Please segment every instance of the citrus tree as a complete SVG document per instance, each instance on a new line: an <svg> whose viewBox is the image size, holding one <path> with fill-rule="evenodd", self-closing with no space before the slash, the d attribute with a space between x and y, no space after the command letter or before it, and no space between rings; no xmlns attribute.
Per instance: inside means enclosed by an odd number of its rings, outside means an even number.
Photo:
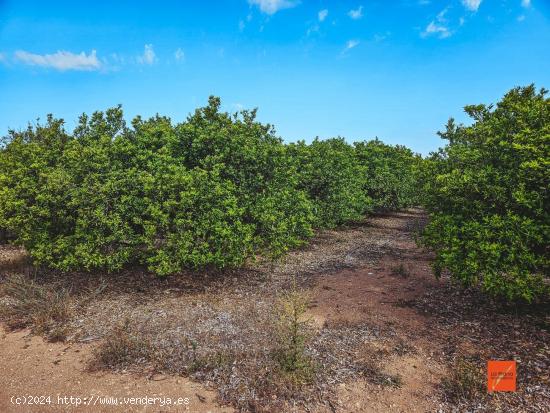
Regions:
<svg viewBox="0 0 550 413"><path fill-rule="evenodd" d="M466 285L476 285L493 295L506 297L511 300L521 299L531 301L548 292L550 229L550 102L544 89L538 91L532 86L511 89L496 106L476 105L468 106L464 109L474 122L470 126L458 125L451 119L441 137L448 141L447 146L426 160L423 175L425 203L432 217L423 235L423 242L436 252L435 270L438 275L444 269L449 270L453 277Z"/></svg>

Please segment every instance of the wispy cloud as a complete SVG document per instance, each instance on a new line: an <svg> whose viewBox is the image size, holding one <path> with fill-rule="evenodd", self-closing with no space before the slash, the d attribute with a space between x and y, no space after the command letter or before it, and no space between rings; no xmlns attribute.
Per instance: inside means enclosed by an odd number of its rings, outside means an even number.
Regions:
<svg viewBox="0 0 550 413"><path fill-rule="evenodd" d="M351 18L355 20L359 19L363 17L363 6L360 6L356 9L349 10L348 15Z"/></svg>
<svg viewBox="0 0 550 413"><path fill-rule="evenodd" d="M292 8L299 4L299 0L248 0L249 4L257 6L264 14L272 15L276 13L280 10Z"/></svg>
<svg viewBox="0 0 550 413"><path fill-rule="evenodd" d="M446 38L450 36L451 34L448 28L449 27L443 26L445 25L438 24L433 21L428 24L428 25L423 33L423 37L428 37L426 36L437 34L441 39Z"/></svg>
<svg viewBox="0 0 550 413"><path fill-rule="evenodd" d="M321 23L326 20L326 19L328 15L328 11L327 9L323 9L318 12L318 21L317 21L309 26L306 33L306 36L310 37L309 36L316 33L319 33L321 28Z"/></svg>
<svg viewBox="0 0 550 413"><path fill-rule="evenodd" d="M436 16L435 20L432 20L427 26L425 30L421 33L421 37L426 37L434 35L442 39L446 38L451 36L451 32L447 24L447 20L445 16L448 9L445 9Z"/></svg>
<svg viewBox="0 0 550 413"><path fill-rule="evenodd" d="M483 0L462 0L462 3L464 7L468 10L473 12L477 12L478 9L482 1Z"/></svg>
<svg viewBox="0 0 550 413"><path fill-rule="evenodd" d="M155 63L157 59L152 44L147 44L145 45L144 46L144 51L142 55L138 57L137 61L141 64L151 65Z"/></svg>
<svg viewBox="0 0 550 413"><path fill-rule="evenodd" d="M113 61L113 62L122 64L125 63L125 58L117 53L111 53L109 57L111 58L109 59Z"/></svg>
<svg viewBox="0 0 550 413"><path fill-rule="evenodd" d="M241 32L245 30L247 23L249 23L252 19L253 18L252 13L249 13L246 17L246 19L243 19L239 20L239 25L238 25L240 33Z"/></svg>
<svg viewBox="0 0 550 413"><path fill-rule="evenodd" d="M343 50L342 49L342 54L344 54L350 50L356 47L360 44L360 41L355 39L352 39L347 41L345 46Z"/></svg>
<svg viewBox="0 0 550 413"><path fill-rule="evenodd" d="M14 53L15 60L23 64L33 66L37 66L51 68L61 71L74 70L87 71L98 70L101 68L101 64L97 57L95 50L92 50L90 54L83 52L76 54L66 51L58 51L53 54L35 54L23 50L19 50Z"/></svg>
<svg viewBox="0 0 550 413"><path fill-rule="evenodd" d="M531 5L531 0L522 0L521 2L521 6L525 8L529 8Z"/></svg>
<svg viewBox="0 0 550 413"><path fill-rule="evenodd" d="M178 48L174 53L174 57L176 61L182 61L185 59L185 55L184 51L180 48Z"/></svg>

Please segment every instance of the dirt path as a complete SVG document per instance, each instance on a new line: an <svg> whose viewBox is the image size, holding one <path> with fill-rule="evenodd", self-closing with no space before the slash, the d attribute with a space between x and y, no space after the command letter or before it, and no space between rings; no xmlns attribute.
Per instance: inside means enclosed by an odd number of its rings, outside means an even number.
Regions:
<svg viewBox="0 0 550 413"><path fill-rule="evenodd" d="M379 326L382 330L389 330L394 339L379 346L377 350L386 353L385 361L380 367L387 374L400 377L403 381L400 387L374 385L366 380L359 380L354 385L345 387L340 392L342 403L351 412L425 412L437 410L436 387L443 375L445 367L433 355L437 347L430 334L430 318L422 315L413 309L395 305L403 301L413 299L436 284L429 267L429 256L417 247L411 235L411 214L393 214L369 220L367 225L375 237L389 241L381 259L374 264L358 269L341 271L321 277L313 289L314 300L311 315L318 324L336 322L367 323Z"/></svg>

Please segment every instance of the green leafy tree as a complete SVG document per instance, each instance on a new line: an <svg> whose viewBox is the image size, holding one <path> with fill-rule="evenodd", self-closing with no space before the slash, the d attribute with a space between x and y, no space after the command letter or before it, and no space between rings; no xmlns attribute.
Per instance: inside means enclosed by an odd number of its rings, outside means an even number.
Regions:
<svg viewBox="0 0 550 413"><path fill-rule="evenodd" d="M207 107L199 109L184 123L176 127L179 149L184 156L186 167L191 168L201 168L207 170L219 169L220 178L232 183L238 200L238 206L242 209L244 222L254 225L254 244L263 252L274 257L279 256L289 249L300 245L312 235L313 216L311 203L306 196L305 192L298 188L298 181L293 164L281 139L275 136L273 126L262 124L256 121L256 110L240 112L240 117L219 111L220 103L219 98L211 97Z"/></svg>
<svg viewBox="0 0 550 413"><path fill-rule="evenodd" d="M420 156L416 155L409 149L400 145L395 146L387 145L376 139L366 142L360 142L355 144L356 155L363 169L364 179L363 191L367 194L372 201L372 207L376 210L395 210L420 204L419 203L417 186L418 171L421 161Z"/></svg>
<svg viewBox="0 0 550 413"><path fill-rule="evenodd" d="M322 228L332 228L336 226L361 219L370 208L370 200L363 190L364 179L361 166L356 158L353 146L349 145L343 138L335 138L322 141L316 138L309 146L302 141L288 146L289 153L293 160L299 177L299 187L306 192L313 205L316 226Z"/></svg>
<svg viewBox="0 0 550 413"><path fill-rule="evenodd" d="M477 105L467 106L464 111L474 120L471 126L458 125L451 119L441 137L449 141L446 147L426 160L421 179L424 184L425 203L431 214L431 220L424 233L423 242L436 252L435 270L438 275L444 268L465 285L477 285L492 295L503 296L511 300L521 299L531 301L548 292L548 281L550 233L549 205L550 169L550 102L544 89L538 91L532 86L512 89L496 106Z"/></svg>

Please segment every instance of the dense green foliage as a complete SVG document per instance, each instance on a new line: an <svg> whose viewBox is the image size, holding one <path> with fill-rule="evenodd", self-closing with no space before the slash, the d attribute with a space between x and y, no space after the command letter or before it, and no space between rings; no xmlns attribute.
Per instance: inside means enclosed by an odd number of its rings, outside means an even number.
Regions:
<svg viewBox="0 0 550 413"><path fill-rule="evenodd" d="M349 222L359 220L370 207L370 200L362 189L364 178L362 168L355 154L354 148L341 138L336 138L323 141L316 139L308 146L303 142L289 145L289 155L294 160L299 180L299 187L305 191L312 202L315 216L315 223L317 227L330 228Z"/></svg>
<svg viewBox="0 0 550 413"><path fill-rule="evenodd" d="M66 132L62 121L49 116L46 123L20 132L11 131L0 151L0 229L14 236L16 244L24 245L36 263L63 270L98 269L117 270L129 263L141 263L160 275L175 273L184 268L226 268L239 266L257 255L274 258L306 242L316 228L328 228L358 220L374 208L398 208L415 202L408 188L417 159L409 150L376 142L349 145L342 138L285 145L271 127L255 121L255 110L232 115L220 111L220 100L211 96L208 106L198 109L183 122L175 125L168 118L157 116L145 121L137 116L128 127L120 107L82 117L72 135Z"/></svg>
<svg viewBox="0 0 550 413"><path fill-rule="evenodd" d="M422 158L414 155L410 149L400 145L394 147L387 145L377 139L366 142L355 143L356 152L360 163L363 167L363 190L372 201L372 207L376 210L394 210L414 205L421 204L417 185Z"/></svg>
<svg viewBox="0 0 550 413"><path fill-rule="evenodd" d="M545 90L537 92L534 86L512 89L495 107L482 105L468 106L464 110L474 120L471 126L456 125L451 118L441 136L449 142L447 146L426 160L422 179L424 183L425 203L432 215L424 234L424 243L436 252L435 270L438 275L444 268L466 285L478 285L490 294L529 301L544 294L548 287L544 280L549 278L550 210L550 103Z"/></svg>

